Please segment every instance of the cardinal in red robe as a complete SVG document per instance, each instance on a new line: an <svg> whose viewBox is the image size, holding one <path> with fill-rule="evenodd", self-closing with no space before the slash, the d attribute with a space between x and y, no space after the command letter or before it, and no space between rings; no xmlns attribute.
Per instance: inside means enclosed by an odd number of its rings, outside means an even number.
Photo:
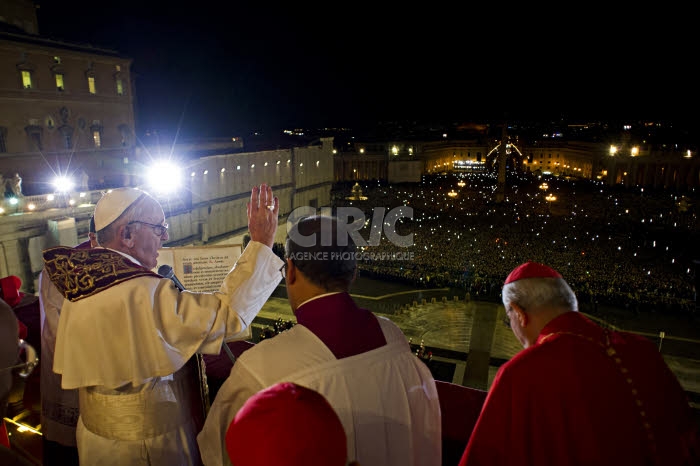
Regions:
<svg viewBox="0 0 700 466"><path fill-rule="evenodd" d="M667 466L700 464L698 441L698 421L678 380L666 364L654 343L642 336L603 328L579 313L575 294L559 273L543 264L528 262L514 269L505 281L502 294L507 318L515 335L525 348L498 370L459 466L488 465L557 465L662 465Z"/></svg>

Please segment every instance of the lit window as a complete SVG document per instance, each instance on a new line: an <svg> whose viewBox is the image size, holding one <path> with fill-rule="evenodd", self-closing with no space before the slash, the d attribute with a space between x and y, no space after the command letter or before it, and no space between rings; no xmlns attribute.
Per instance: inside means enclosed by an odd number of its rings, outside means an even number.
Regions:
<svg viewBox="0 0 700 466"><path fill-rule="evenodd" d="M23 70L22 72L21 70L23 88L26 89L31 89L32 87L32 79L31 72L26 70Z"/></svg>
<svg viewBox="0 0 700 466"><path fill-rule="evenodd" d="M100 146L101 148L101 136L99 131L98 130L94 130L92 134L95 147L99 148Z"/></svg>
<svg viewBox="0 0 700 466"><path fill-rule="evenodd" d="M88 82L89 92L92 94L96 94L95 78L93 76L89 76L88 78Z"/></svg>
<svg viewBox="0 0 700 466"><path fill-rule="evenodd" d="M59 56L55 56L53 57L54 63L55 64L61 64L61 58Z"/></svg>
<svg viewBox="0 0 700 466"><path fill-rule="evenodd" d="M124 94L123 87L123 83L121 79L117 79L116 81L116 85L117 95L121 95L120 96Z"/></svg>
<svg viewBox="0 0 700 466"><path fill-rule="evenodd" d="M64 75L60 73L56 73L55 76L56 87L58 91L63 91L64 89Z"/></svg>
<svg viewBox="0 0 700 466"><path fill-rule="evenodd" d="M115 65L115 68L116 72L120 72L121 70L121 66L119 65Z"/></svg>

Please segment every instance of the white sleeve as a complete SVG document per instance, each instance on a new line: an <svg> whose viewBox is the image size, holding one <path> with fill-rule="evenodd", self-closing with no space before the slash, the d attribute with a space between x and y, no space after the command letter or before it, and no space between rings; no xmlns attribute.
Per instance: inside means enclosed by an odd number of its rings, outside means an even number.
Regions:
<svg viewBox="0 0 700 466"><path fill-rule="evenodd" d="M236 414L250 397L265 387L259 381L245 366L245 353L235 363L229 376L219 390L210 408L203 428L197 437L200 453L205 466L231 466L226 448L225 439L228 428Z"/></svg>

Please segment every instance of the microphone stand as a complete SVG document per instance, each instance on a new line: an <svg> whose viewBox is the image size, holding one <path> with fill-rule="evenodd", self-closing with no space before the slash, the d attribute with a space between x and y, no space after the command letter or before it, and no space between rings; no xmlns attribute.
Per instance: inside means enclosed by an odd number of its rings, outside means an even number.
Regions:
<svg viewBox="0 0 700 466"><path fill-rule="evenodd" d="M225 342L224 340L223 345L225 351L232 363L235 363L236 358L234 354L233 354L226 341Z"/></svg>

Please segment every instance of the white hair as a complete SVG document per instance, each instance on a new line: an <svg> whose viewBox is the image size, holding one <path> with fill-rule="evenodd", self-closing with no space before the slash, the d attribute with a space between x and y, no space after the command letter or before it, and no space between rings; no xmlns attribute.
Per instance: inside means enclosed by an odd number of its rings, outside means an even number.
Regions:
<svg viewBox="0 0 700 466"><path fill-rule="evenodd" d="M562 278L529 278L515 281L503 286L502 293L502 301L507 310L513 301L527 311L542 308L550 308L578 312L578 303L575 294L566 281Z"/></svg>

